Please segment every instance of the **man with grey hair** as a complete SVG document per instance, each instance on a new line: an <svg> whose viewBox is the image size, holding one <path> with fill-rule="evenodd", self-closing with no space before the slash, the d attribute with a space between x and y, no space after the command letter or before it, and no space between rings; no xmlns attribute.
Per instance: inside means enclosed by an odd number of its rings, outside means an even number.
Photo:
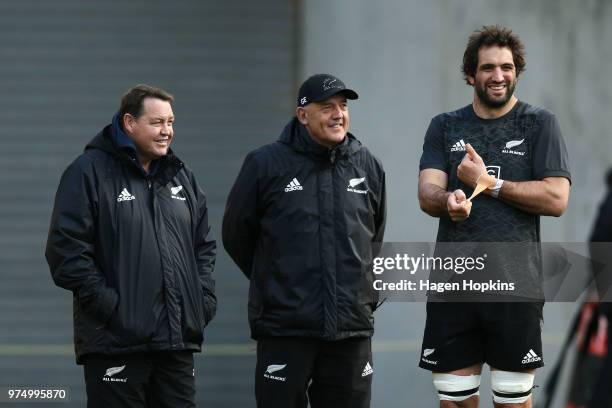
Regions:
<svg viewBox="0 0 612 408"><path fill-rule="evenodd" d="M377 306L377 295L372 286L372 244L382 241L385 222L385 175L381 164L349 131L348 99L357 99L357 93L347 88L340 79L328 74L319 74L308 78L300 88L297 100L296 116L290 120L277 141L249 153L228 198L223 224L223 242L226 249L250 282L248 311L252 337L257 340L256 395L258 408L304 408L309 400L312 408L365 408L370 406L373 366L370 340L374 330L373 313Z"/></svg>

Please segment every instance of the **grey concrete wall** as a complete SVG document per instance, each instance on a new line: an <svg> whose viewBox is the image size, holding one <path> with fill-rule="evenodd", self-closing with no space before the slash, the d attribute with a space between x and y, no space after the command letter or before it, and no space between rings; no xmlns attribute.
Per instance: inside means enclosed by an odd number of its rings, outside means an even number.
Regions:
<svg viewBox="0 0 612 408"><path fill-rule="evenodd" d="M416 198L418 165L424 134L432 116L464 106L472 100L472 89L461 80L460 65L468 34L486 24L505 24L520 35L526 45L527 70L519 79L517 97L532 104L546 107L557 114L570 152L573 175L573 185L569 208L561 219L542 218L543 240L578 242L587 239L598 203L604 192L603 174L612 163L612 140L608 126L612 103L612 84L608 79L612 58L612 3L604 0L575 1L571 0L513 1L491 0L422 1L408 0L303 0L301 72L303 78L318 71L334 73L359 92L362 98L350 104L352 131L383 160L388 175L389 219L386 241L430 241L435 239L437 221L420 212ZM431 381L426 372L416 369L424 316L424 306L420 304L394 304L384 306L377 315L374 407L433 406ZM550 367L555 359L563 335L575 304L548 304L545 313L544 339L546 359ZM544 368L539 374L541 384L547 372ZM488 392L484 391L482 401L488 401Z"/></svg>
<svg viewBox="0 0 612 408"><path fill-rule="evenodd" d="M468 34L484 24L502 24L511 27L525 41L527 56L527 71L520 77L517 92L518 97L532 104L543 106L557 113L571 156L574 186L568 211L561 219L543 220L543 238L552 241L583 241L589 232L591 220L603 188L603 171L612 164L612 139L607 125L612 103L612 84L606 77L612 58L612 49L609 45L612 38L612 4L604 0L519 1L429 1L384 0L375 2L364 0L304 0L303 5L302 60L302 77L321 71L333 72L359 91L362 98L351 106L352 130L384 160L389 178L390 216L392 220L387 238L400 241L420 241L434 238L435 222L421 215L415 198L417 174L423 136L431 117L438 113L455 109L471 102L472 90L461 80L460 65Z"/></svg>
<svg viewBox="0 0 612 408"><path fill-rule="evenodd" d="M111 120L124 90L138 83L147 83L165 88L175 96L175 138L172 146L178 156L191 168L205 190L213 234L219 239L225 200L247 151L275 139L292 111L295 67L295 5L282 0L248 1L182 0L80 1L0 0L0 141L0 381L0 387L69 387L72 401L62 408L86 406L82 367L74 365L71 293L54 286L43 254L53 201L60 175L98 131ZM246 312L248 281L224 252L220 242L215 273L219 301L218 314L206 331L204 353L195 355L198 407L252 407L255 359L254 343L250 341ZM3 404L2 408L29 404Z"/></svg>
<svg viewBox="0 0 612 408"><path fill-rule="evenodd" d="M426 127L432 115L468 104L472 90L463 84L458 68L468 32L488 22L508 24L523 37L527 46L528 68L518 87L519 97L558 113L574 166L574 188L569 210L562 219L543 222L544 239L578 241L585 239L603 188L602 173L611 161L607 122L612 86L605 76L611 65L611 8L605 0L507 1L309 0L252 2L238 0L224 2L185 0L172 5L161 2L132 2L125 8L117 2L80 2L73 0L54 2L0 0L0 48L3 96L0 113L3 122L1 159L0 256L0 385L38 385L51 379L58 384L74 385L73 406L83 405L82 373L73 363L71 340L70 294L53 287L42 255L52 198L60 172L95 131L109 120L122 90L136 82L150 82L167 88L175 94L181 131L175 147L194 169L209 193L212 223L217 233L227 191L247 150L274 139L291 112L294 87L293 6L302 6L301 72L297 77L324 71L335 72L363 96L351 106L353 130L385 163L389 179L389 212L388 241L429 241L435 237L436 221L420 213L416 200L417 164ZM220 313L208 332L209 348L198 360L201 402L212 406L253 406L252 386L253 346L248 340L245 312L246 282L221 250L218 267L218 285L221 296ZM376 317L374 407L434 406L430 376L416 368L424 315L424 304L385 304ZM545 333L545 359L553 362L573 304L547 306ZM124 17L143 11L143 23L134 28Z"/></svg>

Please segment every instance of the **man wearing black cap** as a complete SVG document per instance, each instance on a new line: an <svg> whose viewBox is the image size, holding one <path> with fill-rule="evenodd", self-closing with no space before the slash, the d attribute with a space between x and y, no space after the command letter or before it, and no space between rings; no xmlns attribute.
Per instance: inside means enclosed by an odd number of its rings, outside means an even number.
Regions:
<svg viewBox="0 0 612 408"><path fill-rule="evenodd" d="M377 304L377 296L372 285L372 243L382 241L385 222L385 175L381 164L350 132L347 99L357 99L357 93L347 88L341 80L331 75L310 76L300 87L295 117L287 124L279 139L248 154L228 199L223 222L223 242L227 251L250 281L248 312L252 337L257 340L256 395L258 407L306 407L308 400L312 407L369 407L373 368L370 339L373 333L373 313Z"/></svg>

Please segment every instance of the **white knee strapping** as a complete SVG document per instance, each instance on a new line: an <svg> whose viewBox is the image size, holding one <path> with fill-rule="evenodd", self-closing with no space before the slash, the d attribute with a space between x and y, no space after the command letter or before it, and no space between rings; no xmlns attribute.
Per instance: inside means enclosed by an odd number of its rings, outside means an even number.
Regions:
<svg viewBox="0 0 612 408"><path fill-rule="evenodd" d="M523 403L529 399L533 387L534 379L534 374L517 372L495 370L491 372L491 385L494 397L493 398L496 403Z"/></svg>
<svg viewBox="0 0 612 408"><path fill-rule="evenodd" d="M433 373L433 380L434 386L438 392L439 399L456 402L465 400L474 395L479 395L480 375L474 375L464 376L449 374Z"/></svg>

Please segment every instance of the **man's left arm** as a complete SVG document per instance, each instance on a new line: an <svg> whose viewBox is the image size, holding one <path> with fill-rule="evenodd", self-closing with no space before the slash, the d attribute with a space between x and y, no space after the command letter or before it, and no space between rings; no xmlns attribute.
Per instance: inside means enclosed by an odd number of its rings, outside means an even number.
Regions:
<svg viewBox="0 0 612 408"><path fill-rule="evenodd" d="M570 191L570 185L569 180L563 177L548 177L541 180L520 182L504 181L504 182L497 198L510 205L522 211L533 214L559 217L565 212L568 203ZM485 194L491 195L491 190L486 190Z"/></svg>
<svg viewBox="0 0 612 408"><path fill-rule="evenodd" d="M526 181L520 182L504 181L497 198L523 211L534 214L553 216L560 216L566 211L570 193L570 182L569 160L567 151L557 119L552 113L545 113L540 118L540 130L533 144L533 177L536 181ZM485 193L491 195L491 191L487 189Z"/></svg>
<svg viewBox="0 0 612 408"><path fill-rule="evenodd" d="M204 193L197 184L192 175L192 180L193 186L197 199L198 216L194 240L194 250L201 287L203 293L205 305L205 324L208 324L213 318L216 312L217 300L215 293L215 282L213 277L213 273L216 257L216 241L212 238L211 229L208 220L208 215L207 202Z"/></svg>
<svg viewBox="0 0 612 408"><path fill-rule="evenodd" d="M522 211L533 214L549 216L562 216L568 204L570 189L570 181L564 177L546 177L540 180L526 181L514 181L504 180L501 188L497 193L497 198ZM493 176L487 175L485 163L470 144L466 144L467 152L458 169L458 177L464 183L474 188L481 177L488 178L494 180ZM482 193L492 196L493 192L490 188ZM495 185L495 180L490 182Z"/></svg>
<svg viewBox="0 0 612 408"><path fill-rule="evenodd" d="M491 178L491 185L497 184L496 188L484 190L485 194L493 196L522 211L537 215L560 216L565 212L568 203L571 183L567 151L556 117L550 113L542 119L541 129L535 141L533 148L533 181L514 181L504 180L500 187L499 181L486 174L486 167L482 159L470 144L466 146L466 154L458 169L458 176L461 181L473 187L477 184L478 177Z"/></svg>

